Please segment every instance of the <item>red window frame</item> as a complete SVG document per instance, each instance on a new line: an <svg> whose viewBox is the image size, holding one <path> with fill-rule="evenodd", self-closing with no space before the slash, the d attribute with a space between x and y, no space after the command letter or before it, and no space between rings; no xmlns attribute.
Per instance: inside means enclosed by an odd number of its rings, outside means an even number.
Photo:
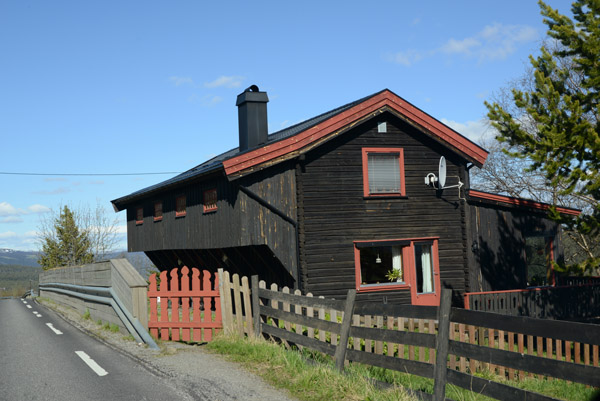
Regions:
<svg viewBox="0 0 600 401"><path fill-rule="evenodd" d="M181 196L176 197L176 208L175 213L176 217L185 217L187 212L186 210L187 206L187 202L186 195L179 195Z"/></svg>
<svg viewBox="0 0 600 401"><path fill-rule="evenodd" d="M354 241L355 273L355 287L358 293L369 292L375 292L410 289L411 297L411 303L414 305L439 305L439 298L441 293L441 289L439 269L439 251L438 249L439 237L426 237L422 238L398 239L392 239L368 241ZM362 282L360 260L360 250L356 244L370 242L375 244L380 243L387 245L393 245L394 241L400 245L404 245L402 249L402 264L404 283L387 283L363 285ZM433 276L433 284L434 288L432 293L417 293L417 278L415 254L415 244L422 244L425 243L431 244Z"/></svg>
<svg viewBox="0 0 600 401"><path fill-rule="evenodd" d="M154 215L153 219L156 223L156 221L161 221L163 218L163 205L162 201L156 201L154 204Z"/></svg>
<svg viewBox="0 0 600 401"><path fill-rule="evenodd" d="M216 187L211 189L205 190L203 193L203 211L204 213L208 213L217 211L218 208L217 203L217 191Z"/></svg>
<svg viewBox="0 0 600 401"><path fill-rule="evenodd" d="M143 207L137 207L136 210L135 221L136 225L140 225L143 224Z"/></svg>
<svg viewBox="0 0 600 401"><path fill-rule="evenodd" d="M399 197L406 196L405 187L404 155L403 148L362 148L363 185L363 191L364 197ZM369 188L368 159L368 153L391 154L398 154L399 158L399 168L400 188L400 192L378 193L370 193Z"/></svg>

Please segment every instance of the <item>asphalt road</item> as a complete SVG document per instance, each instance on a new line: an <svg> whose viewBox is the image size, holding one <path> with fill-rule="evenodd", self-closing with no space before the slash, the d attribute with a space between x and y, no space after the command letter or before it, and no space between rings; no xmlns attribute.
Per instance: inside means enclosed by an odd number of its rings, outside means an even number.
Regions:
<svg viewBox="0 0 600 401"><path fill-rule="evenodd" d="M6 401L35 400L49 401L54 400L68 401L91 400L185 400L204 399L197 394L189 394L186 389L177 388L174 382L141 364L80 331L53 313L30 300L12 299L0 299L0 400Z"/></svg>

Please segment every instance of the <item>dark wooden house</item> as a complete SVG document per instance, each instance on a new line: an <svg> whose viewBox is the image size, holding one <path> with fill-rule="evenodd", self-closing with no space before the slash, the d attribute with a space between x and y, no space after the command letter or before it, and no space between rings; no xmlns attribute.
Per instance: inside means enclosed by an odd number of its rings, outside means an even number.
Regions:
<svg viewBox="0 0 600 401"><path fill-rule="evenodd" d="M204 267L215 270L220 267L246 275L257 274L267 281L293 286L314 294L342 298L351 287L358 289L358 299L419 304L438 304L441 287L450 287L460 293L493 289L525 288L533 276L527 269L528 248L541 246L545 267L551 258L560 258L560 226L546 218L547 205L470 190L469 169L483 167L488 152L387 89L275 133L267 135L267 94L252 86L238 96L240 146L203 163L173 178L112 201L116 211L127 210L129 251L144 251L159 269L166 269L183 265ZM442 155L446 162L446 187L440 190L437 174Z"/></svg>

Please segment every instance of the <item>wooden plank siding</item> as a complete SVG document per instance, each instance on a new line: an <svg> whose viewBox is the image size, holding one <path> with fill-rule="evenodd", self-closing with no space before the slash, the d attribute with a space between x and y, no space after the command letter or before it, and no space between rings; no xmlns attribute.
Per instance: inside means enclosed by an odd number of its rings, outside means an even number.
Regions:
<svg viewBox="0 0 600 401"><path fill-rule="evenodd" d="M172 268L179 259L190 265L198 265L215 272L220 267L232 268L227 260L236 261L236 269L245 274L265 273L263 269L276 271L278 275L286 274L295 279L297 275L296 260L296 231L293 225L241 191L239 186L244 186L291 219L296 220L296 209L295 194L295 174L293 165L285 164L230 183L223 175L216 174L207 179L199 180L178 188L164 191L127 208L128 226L128 252L145 251L157 266L163 269ZM203 191L217 187L217 211L205 213L203 209ZM185 217L175 217L175 199L182 195L186 196L187 205ZM157 200L163 202L163 218L159 221L153 220L154 204ZM144 207L143 224L136 224L135 210L139 207ZM275 281L284 284L291 284L288 276ZM262 265L258 270L250 270L250 263ZM261 278L273 279L273 275L260 274Z"/></svg>
<svg viewBox="0 0 600 401"><path fill-rule="evenodd" d="M439 237L439 262L442 285L463 293L465 287L465 254L464 202L458 200L458 192L456 188L446 190L442 193L424 184L424 177L431 172L437 173L440 156L444 155L447 159L448 185L456 184L458 174L465 181L464 161L421 132L389 114L383 114L377 120L373 119L308 153L297 170L299 187L302 191L299 211L301 259L302 272L306 275L304 291L335 298L344 298L349 289L355 288L354 240L408 239L430 237ZM363 147L400 147L404 149L404 162L406 198L364 198L362 152ZM380 302L386 297L386 301L392 303L411 303L409 290L358 293L357 302L373 301ZM378 132L377 121L387 120L387 133Z"/></svg>
<svg viewBox="0 0 600 401"><path fill-rule="evenodd" d="M471 201L469 207L470 220L468 256L470 292L494 291L527 288L527 279L525 249L525 237L529 235L545 235L554 237L554 247L553 251L555 260L563 255L562 248L560 226L546 216L545 212L540 213L533 210L525 210Z"/></svg>

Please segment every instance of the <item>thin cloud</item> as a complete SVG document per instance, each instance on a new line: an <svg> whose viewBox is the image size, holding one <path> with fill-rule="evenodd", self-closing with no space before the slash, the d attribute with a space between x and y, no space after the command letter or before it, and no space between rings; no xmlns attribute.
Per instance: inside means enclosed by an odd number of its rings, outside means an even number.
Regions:
<svg viewBox="0 0 600 401"><path fill-rule="evenodd" d="M227 88L236 88L241 86L242 82L245 78L241 76L221 76L213 81L204 83L204 86L208 88L226 87Z"/></svg>
<svg viewBox="0 0 600 401"><path fill-rule="evenodd" d="M72 191L68 188L64 187L60 187L53 190L47 191L49 190L39 191L33 192L33 194L42 195L54 195L67 193Z"/></svg>
<svg viewBox="0 0 600 401"><path fill-rule="evenodd" d="M462 135L468 138L475 143L480 144L495 136L493 127L491 127L487 121L483 119L475 121L468 121L463 123L445 119L442 118L441 121Z"/></svg>
<svg viewBox="0 0 600 401"><path fill-rule="evenodd" d="M16 208L10 204L6 202L0 202L0 216L11 216L16 215L23 214L24 211Z"/></svg>
<svg viewBox="0 0 600 401"><path fill-rule="evenodd" d="M538 38L538 34L535 28L524 25L505 25L498 23L485 26L482 31L471 37L460 39L451 38L441 47L441 51L447 54L459 54L477 57L480 62L505 59L509 55L515 52L519 44L532 41Z"/></svg>
<svg viewBox="0 0 600 401"><path fill-rule="evenodd" d="M217 104L224 100L223 99L223 98L219 96L207 95L202 98L202 104L205 106L212 106Z"/></svg>
<svg viewBox="0 0 600 401"><path fill-rule="evenodd" d="M0 239L6 239L13 238L17 237L17 234L15 232L9 231L8 232L4 232L0 233Z"/></svg>
<svg viewBox="0 0 600 401"><path fill-rule="evenodd" d="M194 82L191 77L187 77L172 76L167 79L176 86L181 86L186 85L195 86Z"/></svg>
<svg viewBox="0 0 600 401"><path fill-rule="evenodd" d="M36 204L29 206L28 209L31 213L37 213L39 214L44 213L51 212L51 209L48 207L43 205L37 204Z"/></svg>
<svg viewBox="0 0 600 401"><path fill-rule="evenodd" d="M44 182L66 182L67 180L66 178L56 177L54 178L50 177L48 178L44 178Z"/></svg>
<svg viewBox="0 0 600 401"><path fill-rule="evenodd" d="M0 224L18 223L22 223L23 221L23 219L17 216L9 216L2 219L0 219Z"/></svg>
<svg viewBox="0 0 600 401"><path fill-rule="evenodd" d="M439 54L444 54L448 56L454 56L456 55L471 58L477 58L479 62L483 62L506 59L508 56L516 51L519 45L536 40L538 37L538 33L536 29L530 26L524 25L506 25L497 23L486 26L479 32L471 36L463 38L450 38L443 45L438 48L430 50L418 50L410 49L404 50L388 55L387 59L392 62L409 67L423 59Z"/></svg>

